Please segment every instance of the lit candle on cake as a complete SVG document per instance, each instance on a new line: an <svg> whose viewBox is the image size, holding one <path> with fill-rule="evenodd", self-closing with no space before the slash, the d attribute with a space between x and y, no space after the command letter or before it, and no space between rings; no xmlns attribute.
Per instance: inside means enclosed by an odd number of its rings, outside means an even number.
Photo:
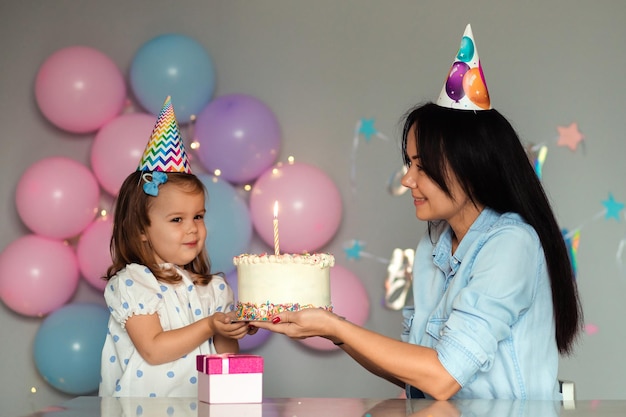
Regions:
<svg viewBox="0 0 626 417"><path fill-rule="evenodd" d="M278 256L280 252L279 242L278 225L278 201L275 201L274 206L273 212L274 216L273 219L273 223L274 243L275 255Z"/></svg>

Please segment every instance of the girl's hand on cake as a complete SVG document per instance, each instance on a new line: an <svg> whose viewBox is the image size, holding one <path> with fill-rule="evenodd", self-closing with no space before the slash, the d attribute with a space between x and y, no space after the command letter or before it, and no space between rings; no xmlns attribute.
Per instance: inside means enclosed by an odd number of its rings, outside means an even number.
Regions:
<svg viewBox="0 0 626 417"><path fill-rule="evenodd" d="M225 313L216 312L212 316L208 317L211 323L211 327L213 328L214 334L233 339L240 339L249 333L248 323L245 322L235 321L235 317L234 313L223 314Z"/></svg>

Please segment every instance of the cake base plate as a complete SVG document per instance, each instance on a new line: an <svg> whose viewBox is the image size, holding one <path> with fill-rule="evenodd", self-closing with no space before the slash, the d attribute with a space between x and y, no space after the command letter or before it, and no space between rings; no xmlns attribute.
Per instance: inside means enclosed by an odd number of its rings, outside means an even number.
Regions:
<svg viewBox="0 0 626 417"><path fill-rule="evenodd" d="M235 320L231 320L231 322L268 322L271 320L262 320L244 319L233 319Z"/></svg>

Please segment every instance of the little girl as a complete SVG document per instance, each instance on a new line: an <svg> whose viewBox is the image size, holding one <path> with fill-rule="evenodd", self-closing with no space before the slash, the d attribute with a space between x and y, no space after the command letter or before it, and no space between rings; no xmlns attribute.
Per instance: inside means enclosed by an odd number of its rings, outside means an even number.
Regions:
<svg viewBox="0 0 626 417"><path fill-rule="evenodd" d="M238 340L249 332L246 322L230 322L234 317L233 292L222 277L210 274L210 265L204 244L207 233L203 218L205 214L205 188L201 181L191 173L183 146L178 136L178 126L168 96L138 170L127 177L120 189L114 212L114 224L111 246L113 262L105 278L108 282L104 295L111 314L102 355L100 396L133 397L195 397L197 393L196 354L238 352Z"/></svg>

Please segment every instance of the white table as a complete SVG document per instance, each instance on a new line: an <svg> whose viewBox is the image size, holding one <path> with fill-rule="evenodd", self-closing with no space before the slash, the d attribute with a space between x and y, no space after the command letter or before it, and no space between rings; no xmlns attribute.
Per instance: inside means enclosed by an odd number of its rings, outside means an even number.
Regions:
<svg viewBox="0 0 626 417"><path fill-rule="evenodd" d="M404 417L567 417L622 417L626 416L626 400L578 401L566 404L560 402L544 401L475 400L453 401L410 400L398 399L330 398L269 398L258 404L232 404L218 405L201 403L195 398L122 398L78 397L55 406L51 406L28 417L158 417L202 417L206 416L253 417Z"/></svg>

